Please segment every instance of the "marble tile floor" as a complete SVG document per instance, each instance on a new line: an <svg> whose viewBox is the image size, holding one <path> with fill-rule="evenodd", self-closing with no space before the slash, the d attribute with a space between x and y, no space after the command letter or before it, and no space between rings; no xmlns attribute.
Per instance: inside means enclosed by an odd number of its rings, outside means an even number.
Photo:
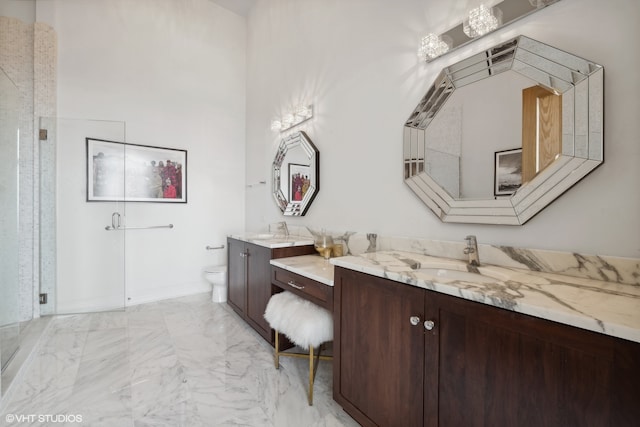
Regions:
<svg viewBox="0 0 640 427"><path fill-rule="evenodd" d="M282 358L279 371L274 368L271 347L251 329L225 304L211 303L209 293L131 307L121 312L97 313L55 317L45 333L35 356L0 416L0 426L111 426L115 427L144 426L229 426L318 427L359 426L331 397L332 374L330 362L320 362L314 389L314 405L308 407L306 393L308 365L305 359ZM15 421L19 416L31 416L31 421Z"/></svg>

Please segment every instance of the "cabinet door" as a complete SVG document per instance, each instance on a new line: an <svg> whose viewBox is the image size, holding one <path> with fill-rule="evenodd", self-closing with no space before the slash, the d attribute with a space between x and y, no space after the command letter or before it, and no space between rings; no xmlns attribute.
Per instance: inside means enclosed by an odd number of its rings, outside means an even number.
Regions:
<svg viewBox="0 0 640 427"><path fill-rule="evenodd" d="M240 314L244 314L246 310L246 268L245 243L234 239L227 239L228 255L228 303L234 310Z"/></svg>
<svg viewBox="0 0 640 427"><path fill-rule="evenodd" d="M268 323L264 318L264 313L269 299L271 295L271 268L270 264L271 254L271 249L252 244L247 243L247 304L246 311L248 320L252 327L268 341L271 342L271 329Z"/></svg>
<svg viewBox="0 0 640 427"><path fill-rule="evenodd" d="M405 427L422 426L423 422L424 332L423 319L425 290L336 267L334 297L335 317L334 356L334 398L360 423L366 426ZM410 320L413 315L421 320L413 326Z"/></svg>
<svg viewBox="0 0 640 427"><path fill-rule="evenodd" d="M616 426L627 425L614 420L619 416L613 408L622 385L616 378L614 350L611 337L445 295L428 292L426 299L427 316L436 320L436 328L425 337L426 344L440 350L431 352L427 349L427 369L437 369L439 373L437 393L440 399L425 399L426 412L437 418L439 426L520 426ZM426 385L433 390L434 384Z"/></svg>

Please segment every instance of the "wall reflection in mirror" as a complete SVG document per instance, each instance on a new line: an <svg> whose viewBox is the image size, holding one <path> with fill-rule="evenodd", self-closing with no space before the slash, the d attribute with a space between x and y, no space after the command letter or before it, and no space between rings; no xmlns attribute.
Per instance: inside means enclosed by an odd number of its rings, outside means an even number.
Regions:
<svg viewBox="0 0 640 427"><path fill-rule="evenodd" d="M282 139L274 159L272 171L272 185L273 197L284 216L304 216L319 191L319 152L306 133L298 131Z"/></svg>
<svg viewBox="0 0 640 427"><path fill-rule="evenodd" d="M603 162L602 118L603 114L603 70L602 66L523 36L519 36L444 68L404 125L404 180L427 206L445 222L512 224L523 224L583 177ZM496 163L500 153L514 153L521 149L520 163L501 167ZM500 179L511 191L500 191Z"/></svg>

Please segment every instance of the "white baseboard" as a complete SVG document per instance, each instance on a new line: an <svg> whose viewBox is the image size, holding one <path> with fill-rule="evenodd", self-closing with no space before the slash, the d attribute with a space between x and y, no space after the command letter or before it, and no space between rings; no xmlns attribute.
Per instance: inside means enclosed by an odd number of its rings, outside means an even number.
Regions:
<svg viewBox="0 0 640 427"><path fill-rule="evenodd" d="M111 296L107 297L96 297L62 301L58 300L56 306L56 315L76 314L97 312L110 311L115 311L124 309L124 296Z"/></svg>
<svg viewBox="0 0 640 427"><path fill-rule="evenodd" d="M63 305L58 301L57 308L57 315L120 310L127 306L132 306L169 299L187 296L200 293L211 292L211 285L207 282L196 282L183 284L166 286L150 289L132 290L128 292L126 299L122 296L94 298L70 301L66 301Z"/></svg>
<svg viewBox="0 0 640 427"><path fill-rule="evenodd" d="M127 296L126 306L132 306L169 299L187 296L200 293L210 292L212 291L211 284L207 283L198 282L196 283L191 283L169 286L158 288L141 290L139 293L132 293Z"/></svg>

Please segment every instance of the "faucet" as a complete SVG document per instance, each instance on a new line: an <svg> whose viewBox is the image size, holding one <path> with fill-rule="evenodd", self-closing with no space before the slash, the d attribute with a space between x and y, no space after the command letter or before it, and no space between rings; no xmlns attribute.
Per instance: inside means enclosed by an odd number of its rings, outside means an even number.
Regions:
<svg viewBox="0 0 640 427"><path fill-rule="evenodd" d="M373 233L367 233L367 238L369 242L369 245L365 252L366 253L376 252L377 242L377 234Z"/></svg>
<svg viewBox="0 0 640 427"><path fill-rule="evenodd" d="M277 228L278 232L282 232L288 239L289 236L289 231L287 225L288 224L284 221L282 221L277 223Z"/></svg>
<svg viewBox="0 0 640 427"><path fill-rule="evenodd" d="M468 261L469 265L474 266L480 266L478 251L477 242L476 236L472 235L469 235L464 238L467 242L467 246L464 250L464 254L468 254Z"/></svg>

